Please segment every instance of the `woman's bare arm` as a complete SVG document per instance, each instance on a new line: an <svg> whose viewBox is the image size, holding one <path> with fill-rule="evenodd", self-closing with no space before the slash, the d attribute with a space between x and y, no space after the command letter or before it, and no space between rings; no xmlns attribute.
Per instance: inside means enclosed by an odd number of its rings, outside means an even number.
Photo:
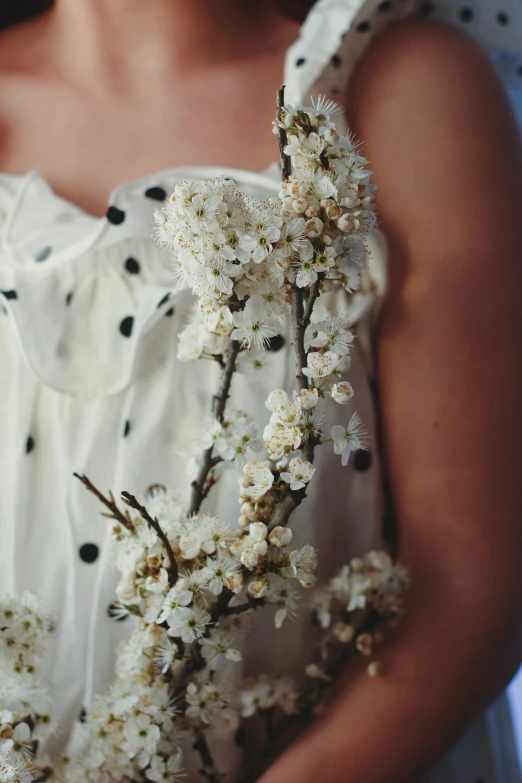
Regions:
<svg viewBox="0 0 522 783"><path fill-rule="evenodd" d="M382 319L378 347L381 413L386 459L399 528L398 558L411 566L413 581L406 620L381 647L386 676L371 681L359 666L328 713L269 770L262 783L350 783L409 783L454 741L470 719L506 685L518 666L521 654L522 568L522 175L519 142L507 102L485 57L465 38L441 25L416 20L390 29L375 42L360 65L351 84L349 109L356 134L363 139L379 189L378 202L382 227L390 242L390 291Z"/></svg>

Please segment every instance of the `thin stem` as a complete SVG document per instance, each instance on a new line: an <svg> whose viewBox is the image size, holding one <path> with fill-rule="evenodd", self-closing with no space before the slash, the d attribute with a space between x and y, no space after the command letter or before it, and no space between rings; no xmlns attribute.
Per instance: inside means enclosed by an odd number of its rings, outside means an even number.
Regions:
<svg viewBox="0 0 522 783"><path fill-rule="evenodd" d="M307 361L306 352L304 346L304 334L305 330L304 321L304 313L303 290L294 284L291 289L291 314L293 334L293 347L296 365L296 377L299 389L303 390L308 389L308 379L302 369L306 367Z"/></svg>
<svg viewBox="0 0 522 783"><path fill-rule="evenodd" d="M309 295L304 310L302 321L305 332L310 323L312 313L315 302L319 294L320 288L320 283L324 275L321 273L311 287Z"/></svg>
<svg viewBox="0 0 522 783"><path fill-rule="evenodd" d="M134 526L128 515L124 515L119 509L111 495L110 499L105 497L91 482L86 475L80 475L76 473L72 474L81 481L87 489L97 497L111 512L110 517L115 519L132 534L137 533Z"/></svg>
<svg viewBox="0 0 522 783"><path fill-rule="evenodd" d="M157 519L152 518L145 507L139 503L135 496L125 491L122 491L122 496L127 504L132 508L139 512L141 516L154 531L156 532L166 551L169 559L169 566L167 570L170 586L174 586L178 577L178 569L176 560L170 543L167 536L162 529Z"/></svg>
<svg viewBox="0 0 522 783"><path fill-rule="evenodd" d="M206 737L204 730L200 727L194 728L195 741L193 747L199 754L203 765L200 774L207 779L208 783L221 783L224 777L216 768Z"/></svg>
<svg viewBox="0 0 522 783"><path fill-rule="evenodd" d="M284 153L284 149L287 144L287 135L285 129L279 125L278 132L279 146L281 161L282 177L283 181L287 180L290 176L291 172L291 158ZM277 94L277 118L280 122L282 118L282 112L284 105L284 98L285 88L283 84Z"/></svg>
<svg viewBox="0 0 522 783"><path fill-rule="evenodd" d="M213 413L216 419L222 423L229 394L237 357L240 349L239 341L231 340L228 356L221 373L219 389L213 400ZM190 516L198 512L210 488L206 484L210 471L221 461L219 457L213 456L213 445L203 453L203 461L197 476L192 485L191 501L188 515Z"/></svg>
<svg viewBox="0 0 522 783"><path fill-rule="evenodd" d="M322 682L315 680L300 694L296 713L291 715L283 715L277 722L272 720L267 728L267 734L262 754L257 762L240 778L240 783L254 783L270 765L276 756L285 740L284 734L294 726L302 729L313 720L317 703L322 701L323 694L331 689L338 681L351 657L357 652L356 643L357 636L363 633L372 631L384 622L385 618L376 611L372 609L361 622L351 642L341 646L338 655L325 665L324 669L325 673L332 678L330 682Z"/></svg>

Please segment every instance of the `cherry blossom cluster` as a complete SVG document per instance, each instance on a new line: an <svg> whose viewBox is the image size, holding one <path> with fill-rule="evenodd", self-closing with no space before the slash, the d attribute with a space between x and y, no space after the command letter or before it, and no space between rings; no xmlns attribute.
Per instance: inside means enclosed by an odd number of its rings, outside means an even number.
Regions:
<svg viewBox="0 0 522 783"><path fill-rule="evenodd" d="M314 107L286 106L280 112L274 129L277 134L282 127L286 135L287 144L283 151L292 159L292 173L282 184L280 195L283 217L288 225L301 225L306 239L296 258L292 258L288 265L286 276L299 287L311 286L321 275L327 280L334 280L351 293L359 288L366 255L364 240L375 224L373 186L370 182L371 173L367 166L368 162L360 153L360 147L351 136L339 136L332 118L339 109L332 101L320 99Z"/></svg>
<svg viewBox="0 0 522 783"><path fill-rule="evenodd" d="M165 631L157 625L140 623L118 649L116 668L116 678L107 694L95 697L83 726L84 748L80 755L71 759L64 757L54 770L57 777L70 783L82 783L86 780L102 783L120 783L124 780L169 781L176 783L182 780L182 734L175 721L176 709L168 683L157 674L166 640Z"/></svg>
<svg viewBox="0 0 522 783"><path fill-rule="evenodd" d="M275 127L291 167L277 199L261 203L246 197L229 178L181 182L154 218L157 241L170 251L177 288L191 288L196 299L178 345L179 359L214 359L222 366L219 388L213 399L212 415L197 436L199 454L190 461L190 500L184 487L153 486L141 499L123 492L124 509L96 489L86 477L77 477L102 500L112 520L114 562L121 575L110 613L117 619L133 615L136 627L117 653L116 678L107 692L95 698L83 727L85 751L73 759L62 759L49 774L68 783L119 783L124 780L176 782L182 778L184 752L199 752L208 783L222 781L207 740L207 730L218 728L234 732L256 713L272 718L277 712L290 722L305 713L324 686L336 680L332 664L349 649L364 655L372 653L380 625L398 618L407 574L384 553L372 552L346 566L313 598L313 619L322 631L321 644L299 682L266 674L254 681L241 683L242 643L261 607L271 606L276 628L295 616L301 594L316 585L317 552L312 545L295 541L290 515L305 500L309 483L315 479L315 450L329 442L345 466L352 451L367 448L366 431L356 411L325 434L322 428L324 404L350 405L355 391L344 376L351 366L350 351L355 337L346 319L336 315L316 317L315 304L336 288L347 298L361 286L365 259L364 239L374 224L373 188L366 162L352 138L339 136L332 119L336 106L322 99L313 107L280 107ZM288 327L297 364L296 389L276 388L268 394L262 438L253 417L226 406L235 372L264 367L269 339ZM224 469L238 470L239 520L227 520L213 513L211 491ZM23 747L27 730L21 717L6 738ZM32 711L31 733L39 711Z"/></svg>
<svg viewBox="0 0 522 783"><path fill-rule="evenodd" d="M34 767L32 759L38 744L48 736L54 728L54 722L50 710L51 705L42 670L42 661L50 642L54 629L54 621L39 600L28 591L20 596L6 595L0 601L0 781L22 783L32 780Z"/></svg>
<svg viewBox="0 0 522 783"><path fill-rule="evenodd" d="M253 458L263 449L263 445L258 428L251 416L239 410L229 409L221 423L215 417L206 422L200 435L199 446L204 450L213 447L215 454L223 461L233 463L241 468L246 464L247 460Z"/></svg>
<svg viewBox="0 0 522 783"><path fill-rule="evenodd" d="M371 656L375 651L375 646L382 637L381 633L360 622L361 618L370 617L376 613L390 624L394 625L403 612L402 596L409 583L409 572L400 564L394 562L386 552L372 550L360 558L354 558L333 577L326 587L318 589L313 596L312 605L314 618L324 631L319 649L318 662L311 664L307 673L309 677L324 679L332 655L339 652L339 647L353 643L360 655ZM368 667L368 673L372 676L380 672L380 664L374 660Z"/></svg>

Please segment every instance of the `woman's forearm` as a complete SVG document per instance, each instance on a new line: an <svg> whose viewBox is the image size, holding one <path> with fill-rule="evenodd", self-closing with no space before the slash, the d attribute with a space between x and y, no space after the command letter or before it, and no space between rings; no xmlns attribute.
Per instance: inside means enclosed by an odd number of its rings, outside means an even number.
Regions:
<svg viewBox="0 0 522 783"><path fill-rule="evenodd" d="M424 604L417 591L403 626L392 633L378 650L378 658L385 664L382 676L370 680L361 661L326 712L263 776L262 783L352 783L410 783L433 763L458 736L472 717L497 694L513 675L521 656L520 640L515 637L513 618L483 614L478 601L467 606L450 593L441 592L436 600Z"/></svg>

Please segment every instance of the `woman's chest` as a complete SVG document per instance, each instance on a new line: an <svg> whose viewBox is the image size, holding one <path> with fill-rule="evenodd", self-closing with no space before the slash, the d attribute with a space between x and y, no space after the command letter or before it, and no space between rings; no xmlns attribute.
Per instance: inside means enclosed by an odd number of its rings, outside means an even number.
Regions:
<svg viewBox="0 0 522 783"><path fill-rule="evenodd" d="M101 215L105 213L108 196L118 184L160 170L189 165L218 165L255 171L262 170L278 158L277 139L270 131L275 111L275 97L283 68L282 55L246 63L242 68L232 66L195 77L176 79L161 90L152 84L149 95L114 95L93 98L57 81L26 79L17 84L0 81L1 128L0 170L9 173L23 173L32 168L38 169L59 195L78 205L91 214Z"/></svg>

